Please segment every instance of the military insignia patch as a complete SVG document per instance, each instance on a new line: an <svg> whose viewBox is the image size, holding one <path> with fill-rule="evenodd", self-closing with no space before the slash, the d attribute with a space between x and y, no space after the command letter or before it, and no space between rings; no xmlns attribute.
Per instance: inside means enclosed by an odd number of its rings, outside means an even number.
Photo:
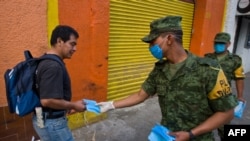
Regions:
<svg viewBox="0 0 250 141"><path fill-rule="evenodd" d="M225 96L229 94L231 94L231 89L229 84L228 83L223 71L220 69L218 74L216 83L214 87L210 93L208 94L208 98L211 99L215 99Z"/></svg>

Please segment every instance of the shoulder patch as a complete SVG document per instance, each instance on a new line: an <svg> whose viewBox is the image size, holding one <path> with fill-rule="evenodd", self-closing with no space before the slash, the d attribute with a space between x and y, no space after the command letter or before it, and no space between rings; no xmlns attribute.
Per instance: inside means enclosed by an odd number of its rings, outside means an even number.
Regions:
<svg viewBox="0 0 250 141"><path fill-rule="evenodd" d="M202 65L207 65L213 68L218 68L219 70L220 66L219 64L216 60L206 57L202 58L198 58L198 63Z"/></svg>
<svg viewBox="0 0 250 141"><path fill-rule="evenodd" d="M233 57L233 58L238 60L241 61L242 60L240 56L234 54Z"/></svg>
<svg viewBox="0 0 250 141"><path fill-rule="evenodd" d="M213 89L211 89L213 90L209 92L208 97L208 98L212 100L213 99L217 99L224 96L231 94L231 90L230 85L229 85L227 80L225 76L223 71L221 69L218 73L217 79Z"/></svg>
<svg viewBox="0 0 250 141"><path fill-rule="evenodd" d="M210 57L214 55L213 53L208 53L203 56L207 57Z"/></svg>
<svg viewBox="0 0 250 141"><path fill-rule="evenodd" d="M237 54L229 53L229 56L235 59L237 59L241 60L241 57L238 55Z"/></svg>

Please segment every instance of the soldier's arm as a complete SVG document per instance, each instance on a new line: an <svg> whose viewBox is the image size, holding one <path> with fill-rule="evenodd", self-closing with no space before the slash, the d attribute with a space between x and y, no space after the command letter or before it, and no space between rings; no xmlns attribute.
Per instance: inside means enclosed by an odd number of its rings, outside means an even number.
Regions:
<svg viewBox="0 0 250 141"><path fill-rule="evenodd" d="M213 81L214 77L210 77L209 86L207 87L209 87L213 86L210 84L214 81L215 83L209 93L208 96L209 101L212 108L214 112L214 114L207 119L202 123L196 127L191 130L192 132L195 136L200 135L204 133L210 132L215 129L216 129L232 120L234 116L234 108L237 104L237 101L233 95L232 95L230 87L226 78L222 70L220 68L216 79Z"/></svg>
<svg viewBox="0 0 250 141"><path fill-rule="evenodd" d="M140 103L147 99L150 96L142 89L137 93L133 94L123 99L115 101L103 102L98 103L98 104L100 107L100 111L102 112L106 112L110 110L117 109L115 108L120 108L129 107Z"/></svg>
<svg viewBox="0 0 250 141"><path fill-rule="evenodd" d="M233 119L234 114L234 110L233 108L226 111L222 112L217 112L215 113L209 118L201 124L191 130L194 135L195 136L200 135L204 133L206 133L218 128L219 127L227 123Z"/></svg>
<svg viewBox="0 0 250 141"><path fill-rule="evenodd" d="M242 64L242 61L240 57L236 55L234 55L234 58L236 66L235 65L236 69L234 71L234 78L236 86L237 94L238 101L239 100L244 102L245 100L243 98L244 81L245 76L244 71Z"/></svg>
<svg viewBox="0 0 250 141"><path fill-rule="evenodd" d="M156 84L155 83L155 79L156 69L154 68L150 73L147 78L143 83L139 92L131 95L126 98L125 98L121 100L115 101L113 102L114 108L120 108L132 106L140 103L144 101L151 95L151 96L155 94L155 88Z"/></svg>
<svg viewBox="0 0 250 141"><path fill-rule="evenodd" d="M137 93L131 95L127 97L120 100L113 101L107 102L101 102L97 104L100 106L101 112L105 112L113 109L120 108L128 107L139 104L140 103L146 100L149 96L154 94L155 92L154 74L154 71L152 71L142 85L142 86L141 90Z"/></svg>
<svg viewBox="0 0 250 141"><path fill-rule="evenodd" d="M135 105L136 105L146 100L149 96L142 88L138 93L133 94L129 96L128 97L121 100L115 101L113 103L114 107L117 108L129 107Z"/></svg>
<svg viewBox="0 0 250 141"><path fill-rule="evenodd" d="M243 101L245 101L243 97L244 82L244 80L242 79L236 79L235 81L236 85L237 95L238 100L245 102Z"/></svg>

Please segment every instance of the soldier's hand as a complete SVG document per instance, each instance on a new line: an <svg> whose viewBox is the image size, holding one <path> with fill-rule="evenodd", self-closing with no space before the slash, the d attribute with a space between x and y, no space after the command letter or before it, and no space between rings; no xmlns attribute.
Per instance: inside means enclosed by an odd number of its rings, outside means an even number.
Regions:
<svg viewBox="0 0 250 141"><path fill-rule="evenodd" d="M188 132L184 131L179 131L175 132L169 132L168 134L175 137L175 141L189 141L190 140L190 136Z"/></svg>
<svg viewBox="0 0 250 141"><path fill-rule="evenodd" d="M110 110L116 109L115 108L113 104L113 101L109 101L111 102L101 102L96 104L101 107L100 108L101 113L106 112Z"/></svg>
<svg viewBox="0 0 250 141"><path fill-rule="evenodd" d="M244 101L246 100L242 97L238 97L238 99L237 97L238 101L246 102Z"/></svg>

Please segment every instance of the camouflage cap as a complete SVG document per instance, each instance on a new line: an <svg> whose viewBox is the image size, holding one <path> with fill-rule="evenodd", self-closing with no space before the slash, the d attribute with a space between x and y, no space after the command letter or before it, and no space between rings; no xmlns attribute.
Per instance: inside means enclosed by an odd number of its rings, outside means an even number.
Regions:
<svg viewBox="0 0 250 141"><path fill-rule="evenodd" d="M150 23L150 32L148 36L147 34L144 38L140 39L144 42L150 43L152 41L158 37L161 33L175 31L182 30L181 23L182 17L180 16L168 16L158 19L155 20Z"/></svg>
<svg viewBox="0 0 250 141"><path fill-rule="evenodd" d="M214 39L214 42L218 42L225 43L230 42L230 38L231 38L229 34L225 32L219 32L221 33L217 33Z"/></svg>

